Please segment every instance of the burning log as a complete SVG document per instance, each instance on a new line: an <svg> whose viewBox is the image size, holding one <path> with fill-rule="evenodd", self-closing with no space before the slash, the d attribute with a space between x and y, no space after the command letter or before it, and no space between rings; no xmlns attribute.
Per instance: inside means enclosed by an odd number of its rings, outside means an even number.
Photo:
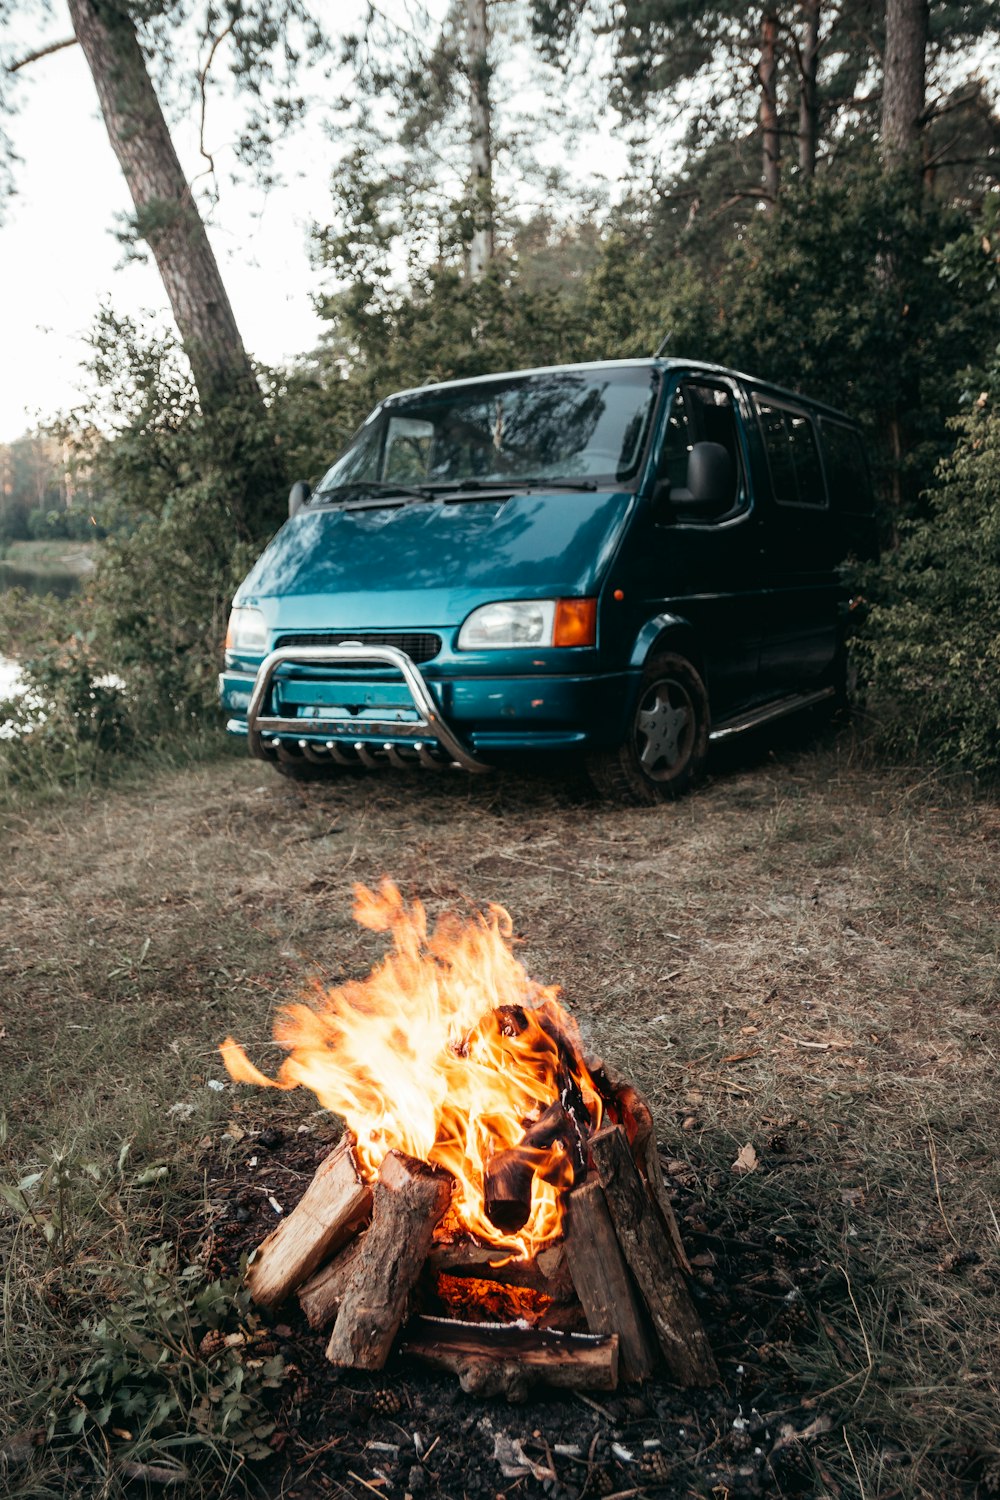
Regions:
<svg viewBox="0 0 1000 1500"><path fill-rule="evenodd" d="M406 1311L407 1301L425 1263L435 1227L448 1207L454 1185L449 1175L395 1151L384 1158L374 1193L372 1224L365 1237L340 1304L326 1356L334 1364L375 1371L383 1367Z"/></svg>
<svg viewBox="0 0 1000 1500"><path fill-rule="evenodd" d="M567 1333L514 1326L484 1325L422 1316L409 1323L401 1350L435 1367L457 1373L464 1392L486 1396L501 1394L512 1400L524 1399L532 1383L571 1389L613 1390L617 1386L619 1345L617 1336Z"/></svg>
<svg viewBox="0 0 1000 1500"><path fill-rule="evenodd" d="M572 1179L571 1161L576 1147L577 1130L560 1101L554 1101L525 1131L522 1140L515 1146L492 1157L486 1165L484 1177L484 1200L487 1217L503 1234L515 1234L528 1222L531 1211L533 1179L538 1176L547 1181Z"/></svg>
<svg viewBox="0 0 1000 1500"><path fill-rule="evenodd" d="M684 1386L715 1384L720 1378L702 1323L693 1304L677 1260L665 1240L660 1219L632 1157L625 1130L620 1126L606 1126L590 1137L590 1151L606 1199L619 1244L651 1316L664 1359L672 1377Z"/></svg>
<svg viewBox="0 0 1000 1500"><path fill-rule="evenodd" d="M504 1258L504 1253L495 1247L483 1246L466 1241L454 1243L434 1243L427 1260L427 1267L433 1276L443 1275L495 1282L504 1286L522 1287L549 1296L556 1302L567 1302L575 1295L573 1283L568 1269L564 1247L561 1243L546 1247L528 1260Z"/></svg>
<svg viewBox="0 0 1000 1500"><path fill-rule="evenodd" d="M576 1291L592 1333L617 1335L619 1340L620 1372L623 1380L636 1383L648 1377L656 1366L658 1355L657 1346L642 1306L637 1296L619 1244L600 1182L594 1175L569 1196L567 1206L566 1257Z"/></svg>
<svg viewBox="0 0 1000 1500"><path fill-rule="evenodd" d="M276 1307L367 1221L371 1210L372 1189L361 1177L350 1137L346 1136L319 1166L302 1199L258 1248L247 1274L247 1285L255 1302L263 1306Z"/></svg>
<svg viewBox="0 0 1000 1500"><path fill-rule="evenodd" d="M358 888L356 916L367 928L393 933L394 953L363 982L347 984L282 1010L275 1035L288 1054L273 1085L290 1089L308 1081L325 1107L342 1113L353 1134L323 1164L298 1206L260 1247L247 1276L253 1298L272 1308L295 1288L312 1327L332 1326L327 1353L335 1365L372 1370L382 1367L408 1311L451 1313L451 1320L411 1323L403 1347L457 1370L466 1389L522 1394L531 1381L612 1388L620 1371L628 1381L645 1378L662 1353L673 1377L684 1385L717 1380L715 1364L683 1275L688 1266L659 1163L652 1115L639 1093L599 1062L588 1063L576 1026L551 989L531 981L510 951L511 921L498 906L467 923L444 916L431 932L419 901L408 910L397 889L386 882L378 893ZM233 1040L222 1047L227 1068L237 1082L269 1084ZM569 1339L587 1321L589 1344Z"/></svg>

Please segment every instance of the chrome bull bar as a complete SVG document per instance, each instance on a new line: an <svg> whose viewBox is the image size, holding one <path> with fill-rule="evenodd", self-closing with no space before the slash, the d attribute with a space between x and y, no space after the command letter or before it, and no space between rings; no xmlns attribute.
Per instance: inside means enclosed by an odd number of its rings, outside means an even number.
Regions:
<svg viewBox="0 0 1000 1500"><path fill-rule="evenodd" d="M326 758L306 738L299 741L308 760L330 759L338 763L378 764L374 751L380 748L391 764L405 764L399 752L401 745L411 748L422 765L434 764L425 740L432 739L459 767L476 773L493 769L473 756L440 712L436 702L410 656L396 647L344 642L328 646L288 646L271 652L258 669L247 712L248 743L251 754L269 762L273 757L264 743L266 735L329 736ZM283 717L263 712L278 668L285 664L331 666L375 664L391 667L400 673L418 716L416 720L359 719L356 724L339 716ZM352 762L337 745L337 739L350 742L355 758ZM357 736L385 738L385 744L375 747Z"/></svg>

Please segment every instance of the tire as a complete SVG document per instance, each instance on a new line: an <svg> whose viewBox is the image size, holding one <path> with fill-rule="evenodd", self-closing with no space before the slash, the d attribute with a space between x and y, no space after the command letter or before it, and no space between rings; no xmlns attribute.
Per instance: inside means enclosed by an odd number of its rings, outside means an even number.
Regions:
<svg viewBox="0 0 1000 1500"><path fill-rule="evenodd" d="M710 716L708 696L700 675L686 657L662 652L646 663L628 733L623 743L611 751L592 752L586 765L592 781L603 797L627 806L648 806L674 799L684 794L700 777L707 759Z"/></svg>

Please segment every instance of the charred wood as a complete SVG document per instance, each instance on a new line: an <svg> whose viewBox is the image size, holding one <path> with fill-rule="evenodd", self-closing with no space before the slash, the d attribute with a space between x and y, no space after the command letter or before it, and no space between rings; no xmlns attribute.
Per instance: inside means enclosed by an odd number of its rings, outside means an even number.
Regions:
<svg viewBox="0 0 1000 1500"><path fill-rule="evenodd" d="M526 1128L521 1142L509 1149L498 1153L487 1163L484 1175L484 1204L486 1213L492 1224L505 1233L515 1233L527 1223L531 1212L532 1183L536 1174L546 1179L554 1169L560 1178L571 1177L576 1144L576 1128L563 1106L557 1101L547 1107L540 1117ZM552 1148L558 1143L563 1153L554 1157Z"/></svg>
<svg viewBox="0 0 1000 1500"><path fill-rule="evenodd" d="M512 1400L524 1400L531 1386L540 1383L555 1387L586 1390L613 1390L617 1386L619 1345L617 1335L573 1334L511 1326L485 1325L419 1316L408 1325L400 1350L435 1367L456 1373L465 1392L482 1395L503 1395Z"/></svg>
<svg viewBox="0 0 1000 1500"><path fill-rule="evenodd" d="M661 1218L678 1263L687 1275L692 1272L664 1182L652 1113L645 1099L634 1086L621 1079L602 1062L601 1067L602 1081L606 1081L612 1094L612 1114L625 1128L633 1157L644 1179Z"/></svg>
<svg viewBox="0 0 1000 1500"><path fill-rule="evenodd" d="M522 1287L545 1294L558 1302L570 1301L575 1293L567 1265L563 1245L558 1243L544 1248L528 1260L511 1259L495 1247L479 1245L470 1241L459 1241L452 1244L440 1242L433 1245L427 1260L428 1269L435 1274L495 1282L504 1286Z"/></svg>

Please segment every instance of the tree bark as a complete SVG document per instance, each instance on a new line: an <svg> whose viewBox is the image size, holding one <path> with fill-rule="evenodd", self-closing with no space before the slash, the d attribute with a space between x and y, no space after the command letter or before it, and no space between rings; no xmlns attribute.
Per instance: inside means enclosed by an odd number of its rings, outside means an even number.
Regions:
<svg viewBox="0 0 1000 1500"><path fill-rule="evenodd" d="M470 91L470 144L471 154L470 195L473 211L473 229L468 252L468 275L471 280L480 280L495 254L494 204L489 49L490 36L486 0L467 0L465 43L465 62Z"/></svg>
<svg viewBox="0 0 1000 1500"><path fill-rule="evenodd" d="M761 54L758 70L761 97L759 114L763 149L763 183L766 202L770 208L777 202L780 189L780 142L777 97L777 45L779 26L778 16L774 12L765 11L761 23Z"/></svg>
<svg viewBox="0 0 1000 1500"><path fill-rule="evenodd" d="M90 67L110 141L135 205L137 230L153 252L191 368L203 410L208 413L232 401L263 411L263 399L239 333L206 230L180 164L148 73L134 25L122 7L113 7L99 0L67 0L74 32Z"/></svg>
<svg viewBox="0 0 1000 1500"><path fill-rule="evenodd" d="M817 79L820 47L819 38L820 0L800 0L803 17L803 37L799 52L799 95L798 162L800 174L803 180L811 180L815 173L819 131Z"/></svg>
<svg viewBox="0 0 1000 1500"><path fill-rule="evenodd" d="M889 169L910 167L919 172L921 165L921 137L925 99L926 54L928 35L928 0L886 0L886 47L884 60L881 126L882 159Z"/></svg>

